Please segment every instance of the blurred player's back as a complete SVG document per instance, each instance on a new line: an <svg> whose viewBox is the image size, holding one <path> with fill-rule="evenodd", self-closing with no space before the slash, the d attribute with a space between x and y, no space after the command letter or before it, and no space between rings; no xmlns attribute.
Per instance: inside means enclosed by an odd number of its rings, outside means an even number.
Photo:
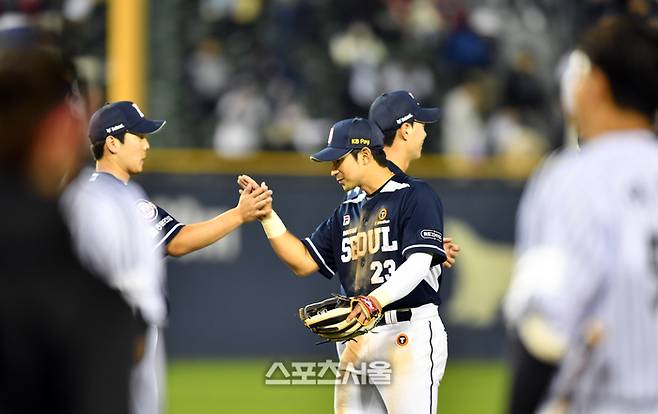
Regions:
<svg viewBox="0 0 658 414"><path fill-rule="evenodd" d="M564 411L580 413L658 413L658 201L658 142L651 129L658 104L658 33L653 26L633 16L622 16L601 21L584 34L569 58L562 84L564 109L578 132L583 149L567 151L549 160L526 189L519 212L516 268L505 305L505 314L517 336L509 413L532 413L543 404L556 404Z"/></svg>
<svg viewBox="0 0 658 414"><path fill-rule="evenodd" d="M627 409L628 399L658 403L658 323L658 143L655 136L647 131L626 131L622 133L611 133L585 146L582 151L561 154L540 174L541 179L528 189L533 201L524 205L524 211L535 210L530 216L521 212L523 233L519 248L521 254L530 246L564 244L569 238L568 269L550 277L565 277L558 286L570 288L568 292L561 291L541 296L536 305L544 309L570 338L582 338L590 321L597 320L604 328L603 338L593 351L592 357L574 385L573 378L584 352L582 347L576 345L568 351L554 387L554 393L562 394L568 387L575 397L573 406L595 410L592 406Z"/></svg>

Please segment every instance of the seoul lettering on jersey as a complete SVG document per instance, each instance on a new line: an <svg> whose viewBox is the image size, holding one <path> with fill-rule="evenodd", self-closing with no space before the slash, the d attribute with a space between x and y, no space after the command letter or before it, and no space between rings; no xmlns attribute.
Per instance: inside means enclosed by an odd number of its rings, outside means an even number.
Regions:
<svg viewBox="0 0 658 414"><path fill-rule="evenodd" d="M357 231L358 227L345 231L344 234L348 234L342 240L342 249L341 262L346 263L356 260L363 257L367 254L375 254L380 251L385 252L391 252L399 250L397 240L390 240L390 226L381 226L365 231ZM351 233L356 233L350 237L349 234Z"/></svg>
<svg viewBox="0 0 658 414"><path fill-rule="evenodd" d="M366 295L383 283L412 254L418 252L427 253L433 256L432 265L437 265L445 260L441 235L443 230L442 207L440 200L427 183L402 174L396 174L378 191L368 197L361 191L351 192L347 199L335 210L333 215L318 227L314 233L303 241L319 267L319 272L329 278L339 276L343 292L349 295ZM387 306L386 309L411 308L429 303L440 304L438 292L440 274L431 271L424 280L407 296Z"/></svg>

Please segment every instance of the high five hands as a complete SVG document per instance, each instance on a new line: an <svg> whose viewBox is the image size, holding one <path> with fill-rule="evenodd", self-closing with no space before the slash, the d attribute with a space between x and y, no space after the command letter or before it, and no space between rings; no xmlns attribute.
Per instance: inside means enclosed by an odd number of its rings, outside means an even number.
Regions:
<svg viewBox="0 0 658 414"><path fill-rule="evenodd" d="M241 187L240 192L240 197L237 208L240 212L240 216L244 222L249 222L257 219L261 219L269 215L272 210L272 196L273 192L266 186L264 182L259 186L254 180L247 176L238 176L238 183ZM239 177L244 177L248 178L241 181Z"/></svg>
<svg viewBox="0 0 658 414"><path fill-rule="evenodd" d="M237 182L240 188L241 197L252 192L262 195L263 194L269 194L269 203L266 203L260 207L257 213L257 218L261 219L268 215L272 210L272 193L264 181L259 185L254 179L247 175L238 175ZM462 248L456 243L455 243L452 237L445 237L443 240L443 245L446 256L446 260L442 265L446 268L450 268L455 264L457 256L458 256Z"/></svg>

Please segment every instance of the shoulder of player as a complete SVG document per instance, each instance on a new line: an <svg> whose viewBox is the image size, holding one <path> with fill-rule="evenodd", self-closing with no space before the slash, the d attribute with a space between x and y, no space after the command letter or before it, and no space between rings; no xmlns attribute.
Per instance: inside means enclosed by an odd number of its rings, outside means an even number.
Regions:
<svg viewBox="0 0 658 414"><path fill-rule="evenodd" d="M73 198L81 202L88 203L95 201L110 202L119 202L122 198L121 194L125 192L124 185L119 181L112 177L105 177L105 174L100 174L93 171L88 171L84 170L67 186L65 197L69 198Z"/></svg>
<svg viewBox="0 0 658 414"><path fill-rule="evenodd" d="M601 184L605 185L606 180L601 178L601 173L605 174L596 163L589 162L583 152L575 148L559 149L546 157L530 178L527 185L526 192L528 197L535 198L544 203L550 200L558 203L567 198L583 199L585 195L594 191Z"/></svg>
<svg viewBox="0 0 658 414"><path fill-rule="evenodd" d="M435 190L432 187L428 182L419 178L413 177L406 175L399 175L394 178L400 178L400 182L403 182L409 185L409 193L419 194L428 193L436 194Z"/></svg>
<svg viewBox="0 0 658 414"><path fill-rule="evenodd" d="M432 199L433 202L441 204L441 202L438 195L430 185L424 180L409 176L405 174L395 175L383 190L389 190L389 192L396 192L402 197L403 203L408 202L414 202L414 200L422 199L427 200Z"/></svg>
<svg viewBox="0 0 658 414"><path fill-rule="evenodd" d="M84 174L80 177L86 177L86 181L91 184L109 185L124 186L126 185L113 175L108 173L95 171L93 171Z"/></svg>

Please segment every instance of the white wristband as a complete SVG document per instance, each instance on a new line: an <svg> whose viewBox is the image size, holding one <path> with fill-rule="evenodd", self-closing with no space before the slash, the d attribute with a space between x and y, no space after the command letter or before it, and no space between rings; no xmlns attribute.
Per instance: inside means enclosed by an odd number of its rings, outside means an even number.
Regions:
<svg viewBox="0 0 658 414"><path fill-rule="evenodd" d="M284 234L287 230L285 225L277 214L273 209L271 213L260 221L266 234L268 239L276 238Z"/></svg>

